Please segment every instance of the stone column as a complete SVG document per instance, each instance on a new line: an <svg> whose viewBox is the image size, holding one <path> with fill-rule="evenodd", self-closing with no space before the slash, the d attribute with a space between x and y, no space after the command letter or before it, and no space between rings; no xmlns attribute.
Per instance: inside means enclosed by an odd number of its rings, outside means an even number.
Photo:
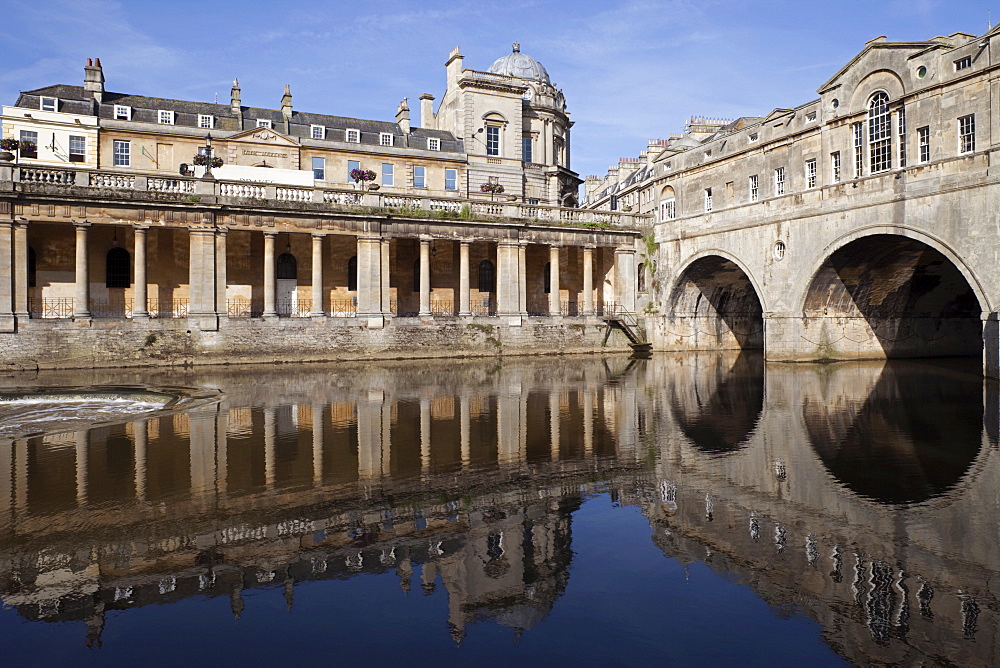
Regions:
<svg viewBox="0 0 1000 668"><path fill-rule="evenodd" d="M420 289L419 296L419 310L418 315L422 317L427 317L431 316L430 303L430 277L431 279L430 254L431 238L422 236L420 239L420 259L419 266L420 270L419 285Z"/></svg>
<svg viewBox="0 0 1000 668"><path fill-rule="evenodd" d="M189 297L188 318L195 326L204 331L216 331L218 327L218 316L216 310L216 251L215 228L208 225L189 225Z"/></svg>
<svg viewBox="0 0 1000 668"><path fill-rule="evenodd" d="M384 324L382 302L383 283L382 278L382 238L376 234L366 234L358 236L357 243L358 272L357 309L357 317L366 319L368 328L381 328Z"/></svg>
<svg viewBox="0 0 1000 668"><path fill-rule="evenodd" d="M594 248L586 245L583 249L583 310L582 314L586 316L594 315L594 297L593 274L593 252Z"/></svg>
<svg viewBox="0 0 1000 668"><path fill-rule="evenodd" d="M0 332L12 332L16 331L14 312L15 262L13 231L13 222L9 221L0 221Z"/></svg>
<svg viewBox="0 0 1000 668"><path fill-rule="evenodd" d="M518 247L518 278L518 307L521 316L527 316L527 269L526 250L527 246L526 242L519 242Z"/></svg>
<svg viewBox="0 0 1000 668"><path fill-rule="evenodd" d="M321 234L313 234L312 237L312 308L310 314L311 317L318 318L325 316L325 310L323 300L323 243L325 235Z"/></svg>
<svg viewBox="0 0 1000 668"><path fill-rule="evenodd" d="M228 282L227 269L227 237L228 227L217 228L215 235L215 275L216 297L216 314L219 319L225 319L229 317L227 287Z"/></svg>
<svg viewBox="0 0 1000 668"><path fill-rule="evenodd" d="M134 236L134 294L132 314L133 319L143 320L149 318L148 308L147 263L147 241L148 225L137 224L133 226Z"/></svg>
<svg viewBox="0 0 1000 668"><path fill-rule="evenodd" d="M17 221L13 225L14 238L13 242L14 250L14 258L13 262L14 268L14 297L13 304L15 317L20 320L25 320L29 319L28 294L28 240L27 236L28 226L27 221Z"/></svg>
<svg viewBox="0 0 1000 668"><path fill-rule="evenodd" d="M86 221L74 221L76 231L75 290L74 310L73 315L74 319L83 320L88 320L92 317L89 308L89 302L90 286L88 252L89 252L88 235L90 223ZM0 253L2 253L2 238L7 238L0 227ZM5 314L0 309L0 318ZM1 303L6 304L5 298Z"/></svg>
<svg viewBox="0 0 1000 668"><path fill-rule="evenodd" d="M636 279L635 250L631 248L615 248L615 290L616 300L619 310L634 312L636 304Z"/></svg>
<svg viewBox="0 0 1000 668"><path fill-rule="evenodd" d="M381 311L383 315L391 313L390 303L391 303L390 278L390 247L391 241L387 238L383 238L381 242Z"/></svg>
<svg viewBox="0 0 1000 668"><path fill-rule="evenodd" d="M264 283L263 287L264 297L264 303L263 318L268 319L277 319L278 317L275 306L276 296L276 286L275 241L278 232L264 232Z"/></svg>
<svg viewBox="0 0 1000 668"><path fill-rule="evenodd" d="M134 473L135 495L137 500L142 501L146 501L147 477L147 456L148 424L146 420L138 420L133 423L134 435Z"/></svg>
<svg viewBox="0 0 1000 668"><path fill-rule="evenodd" d="M313 403L311 407L312 417L312 438L313 472L313 480L314 486L321 486L323 477L324 441L323 415L325 406L321 403Z"/></svg>
<svg viewBox="0 0 1000 668"><path fill-rule="evenodd" d="M504 240L497 244L497 315L508 319L511 324L520 324L519 291L519 276L518 247L516 242Z"/></svg>
<svg viewBox="0 0 1000 668"><path fill-rule="evenodd" d="M471 316L470 273L470 262L469 258L470 252L471 240L460 240L460 247L459 286L459 316Z"/></svg>
<svg viewBox="0 0 1000 668"><path fill-rule="evenodd" d="M205 507L212 507L216 488L216 415L215 406L189 411L190 483L190 496Z"/></svg>
<svg viewBox="0 0 1000 668"><path fill-rule="evenodd" d="M549 262L550 269L549 292L549 316L555 316L561 315L560 292L560 281L559 260L560 254L558 246L552 245L549 253L550 257Z"/></svg>
<svg viewBox="0 0 1000 668"><path fill-rule="evenodd" d="M88 491L89 445L89 432L85 430L75 432L76 476L76 492L77 504L81 507L87 505Z"/></svg>

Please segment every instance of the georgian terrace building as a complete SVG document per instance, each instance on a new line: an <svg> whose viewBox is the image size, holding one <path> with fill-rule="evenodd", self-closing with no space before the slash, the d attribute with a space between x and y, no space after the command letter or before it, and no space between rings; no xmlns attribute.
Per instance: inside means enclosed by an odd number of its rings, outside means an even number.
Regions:
<svg viewBox="0 0 1000 668"><path fill-rule="evenodd" d="M235 80L229 106L108 92L100 60L87 61L83 86L55 85L23 92L14 106L3 106L3 135L33 144L0 166L0 326L10 333L8 352L31 363L50 360L31 331L45 332L67 365L107 364L121 355L108 348L107 328L124 328L136 359L151 361L270 358L329 359L389 350L434 352L593 349L601 340L599 315L610 307L634 311L636 242L641 219L627 214L592 213L571 207L580 181L569 168L569 120L563 93L552 85L544 66L515 49L484 72L464 69L458 48L448 57L446 94L435 114L432 95L421 96L421 128L411 124L407 99L400 104L393 123L296 111L287 85L278 110L245 107ZM359 186L348 176L353 168L374 171L375 183ZM223 160L222 167L194 167L195 156L208 153ZM503 194L481 193L480 183L503 185ZM140 335L137 326L164 330ZM408 327L424 328L422 341Z"/></svg>
<svg viewBox="0 0 1000 668"><path fill-rule="evenodd" d="M877 36L818 89L819 98L797 107L775 109L763 117L733 120L692 119L685 133L650 142L644 154L611 167L606 178L587 177L585 209L656 215L655 232L641 257L639 306L650 311L646 321L655 349L763 348L769 360L791 360L983 355L986 374L1000 376L1000 283L996 269L1000 234L996 222L1000 193L994 167L998 118L993 109L1000 83L1000 55L996 28L981 36L962 33L916 42L891 42Z"/></svg>

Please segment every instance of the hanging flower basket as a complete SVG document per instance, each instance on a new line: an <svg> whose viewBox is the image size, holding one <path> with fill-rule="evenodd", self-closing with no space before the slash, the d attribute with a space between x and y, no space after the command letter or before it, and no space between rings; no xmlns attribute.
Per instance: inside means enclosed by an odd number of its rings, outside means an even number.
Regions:
<svg viewBox="0 0 1000 668"><path fill-rule="evenodd" d="M357 183L362 183L375 180L376 176L375 172L371 170L355 169L351 169L349 176Z"/></svg>
<svg viewBox="0 0 1000 668"><path fill-rule="evenodd" d="M494 195L503 193L505 191L504 186L498 183L486 182L488 183L483 183L480 187L481 192L493 194Z"/></svg>
<svg viewBox="0 0 1000 668"><path fill-rule="evenodd" d="M193 164L197 166L206 166L207 162L207 156L203 154L198 154L193 157ZM211 168L218 168L223 166L224 162L222 158L213 156L211 160Z"/></svg>
<svg viewBox="0 0 1000 668"><path fill-rule="evenodd" d="M0 139L0 150L7 151L34 151L36 146L33 142L25 140L20 140L13 138Z"/></svg>

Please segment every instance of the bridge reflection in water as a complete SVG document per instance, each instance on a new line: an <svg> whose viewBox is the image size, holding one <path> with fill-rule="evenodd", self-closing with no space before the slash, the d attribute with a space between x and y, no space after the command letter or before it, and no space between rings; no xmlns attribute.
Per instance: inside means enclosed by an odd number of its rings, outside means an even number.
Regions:
<svg viewBox="0 0 1000 668"><path fill-rule="evenodd" d="M793 606L819 622L828 645L854 663L947 660L968 664L996 663L998 602L989 585L1000 569L994 542L997 511L996 391L960 364L870 363L829 366L765 366L757 355L625 359L426 363L145 373L145 384L220 389L221 400L86 430L23 436L0 444L0 597L25 620L82 622L90 646L107 636L109 614L198 597L226 597L237 619L248 611L248 593L278 586L293 607L297 585L392 572L403 590L447 591L447 629L459 643L473 624L489 619L522 634L548 617L568 589L575 559L571 523L581 504L598 492L641 509L653 529L653 544L675 563L702 563L748 585L773 607ZM139 385L139 375L120 371L88 374L101 385ZM43 378L49 385L79 384L79 379L55 374Z"/></svg>

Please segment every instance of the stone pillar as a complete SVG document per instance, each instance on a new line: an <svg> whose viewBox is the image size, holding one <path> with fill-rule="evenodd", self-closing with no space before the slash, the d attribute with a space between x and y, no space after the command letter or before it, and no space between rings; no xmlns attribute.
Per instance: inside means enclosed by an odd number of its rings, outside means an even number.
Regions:
<svg viewBox="0 0 1000 668"><path fill-rule="evenodd" d="M215 235L215 260L216 314L219 319L227 319L229 315L227 288L228 281L227 268L227 227L217 228Z"/></svg>
<svg viewBox="0 0 1000 668"><path fill-rule="evenodd" d="M90 223L86 221L74 221L76 231L75 288L74 310L73 317L78 320L88 320L92 317L89 308L89 300L90 288L89 284L88 235ZM3 250L2 245L7 236L0 226L0 254ZM0 319L4 314L2 308L7 304L1 293L0 295Z"/></svg>
<svg viewBox="0 0 1000 668"><path fill-rule="evenodd" d="M470 252L471 240L460 240L460 247L459 286L459 316L471 316L470 273L470 262L469 258Z"/></svg>
<svg viewBox="0 0 1000 668"><path fill-rule="evenodd" d="M383 282L382 277L382 238L376 234L367 234L358 236L357 243L358 272L357 309L357 317L366 319L368 328L380 328L384 325L382 301Z"/></svg>
<svg viewBox="0 0 1000 668"><path fill-rule="evenodd" d="M517 251L518 255L518 274L517 278L518 282L518 305L520 316L527 316L527 267L526 252L527 244L524 242L519 242Z"/></svg>
<svg viewBox="0 0 1000 668"><path fill-rule="evenodd" d="M188 319L198 328L204 331L218 331L218 316L216 310L216 243L214 227L202 224L189 226L189 296Z"/></svg>
<svg viewBox="0 0 1000 668"><path fill-rule="evenodd" d="M586 316L594 315L594 297L593 274L593 247L586 245L583 249L583 310L582 314Z"/></svg>
<svg viewBox="0 0 1000 668"><path fill-rule="evenodd" d="M497 315L508 319L509 324L520 325L519 291L520 274L518 259L518 246L516 242L504 240L497 244Z"/></svg>
<svg viewBox="0 0 1000 668"><path fill-rule="evenodd" d="M420 239L420 259L419 266L420 270L419 285L420 289L419 294L419 310L418 315L422 317L427 317L431 316L430 303L430 277L431 279L430 254L431 238L422 236Z"/></svg>
<svg viewBox="0 0 1000 668"><path fill-rule="evenodd" d="M312 282L311 288L312 306L310 314L311 317L318 318L325 316L325 310L323 302L323 243L325 235L321 234L312 234L312 274L311 278Z"/></svg>
<svg viewBox="0 0 1000 668"><path fill-rule="evenodd" d="M383 238L381 242L381 311L383 315L391 313L390 303L391 301L390 280L390 239Z"/></svg>
<svg viewBox="0 0 1000 668"><path fill-rule="evenodd" d="M263 318L268 319L277 319L278 317L275 306L276 296L276 288L275 239L278 232L264 232L264 283L263 287L264 297L264 303Z"/></svg>
<svg viewBox="0 0 1000 668"><path fill-rule="evenodd" d="M89 432L85 430L75 432L75 451L76 493L77 505L81 507L87 505L88 491L89 447Z"/></svg>
<svg viewBox="0 0 1000 668"><path fill-rule="evenodd" d="M558 246L552 245L549 253L550 257L549 262L550 269L549 292L549 315L554 316L561 315L560 290L560 281L559 260L560 254Z"/></svg>
<svg viewBox="0 0 1000 668"><path fill-rule="evenodd" d="M216 411L214 405L207 408L189 411L190 475L190 497L198 501L205 507L211 507L215 498L216 480L216 437Z"/></svg>
<svg viewBox="0 0 1000 668"><path fill-rule="evenodd" d="M147 241L148 225L135 224L133 228L134 234L134 294L132 314L133 319L144 320L149 318L148 307L147 264Z"/></svg>
<svg viewBox="0 0 1000 668"><path fill-rule="evenodd" d="M14 314L15 262L13 231L13 223L9 221L0 221L0 332L16 332L16 322Z"/></svg>
<svg viewBox="0 0 1000 668"><path fill-rule="evenodd" d="M636 304L636 277L635 250L631 248L615 248L615 292L618 309L634 313Z"/></svg>
<svg viewBox="0 0 1000 668"><path fill-rule="evenodd" d="M137 500L142 501L146 501L147 477L147 458L148 424L146 420L138 420L133 423L134 434L133 438L134 442L134 473L135 495Z"/></svg>
<svg viewBox="0 0 1000 668"><path fill-rule="evenodd" d="M321 486L323 477L324 441L324 436L323 417L325 405L321 403L313 403L311 407L312 417L312 440L313 480L314 486Z"/></svg>
<svg viewBox="0 0 1000 668"><path fill-rule="evenodd" d="M358 473L361 480L380 476L383 470L382 459L383 446L382 441L383 413L385 402L385 393L381 390L370 390L357 402L358 428Z"/></svg>
<svg viewBox="0 0 1000 668"><path fill-rule="evenodd" d="M13 304L15 317L19 320L25 320L29 319L28 294L28 225L27 221L19 221L14 223L13 229L14 235L14 257L13 261L14 275L13 285L14 289L14 297Z"/></svg>

